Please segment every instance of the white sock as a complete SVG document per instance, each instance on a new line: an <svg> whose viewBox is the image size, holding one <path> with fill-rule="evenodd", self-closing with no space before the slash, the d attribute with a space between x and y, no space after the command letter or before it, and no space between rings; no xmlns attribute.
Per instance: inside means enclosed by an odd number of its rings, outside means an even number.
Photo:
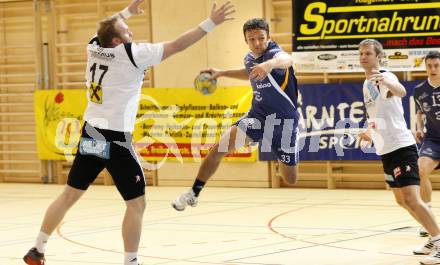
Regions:
<svg viewBox="0 0 440 265"><path fill-rule="evenodd" d="M435 236L434 236L429 240L432 242L436 245L439 246L440 244L440 234Z"/></svg>
<svg viewBox="0 0 440 265"><path fill-rule="evenodd" d="M46 245L48 240L50 236L45 233L40 231L36 239L35 246L38 252L41 253L45 253L46 249Z"/></svg>
<svg viewBox="0 0 440 265"><path fill-rule="evenodd" d="M125 252L124 255L124 265L138 265L139 263L137 257L137 252Z"/></svg>

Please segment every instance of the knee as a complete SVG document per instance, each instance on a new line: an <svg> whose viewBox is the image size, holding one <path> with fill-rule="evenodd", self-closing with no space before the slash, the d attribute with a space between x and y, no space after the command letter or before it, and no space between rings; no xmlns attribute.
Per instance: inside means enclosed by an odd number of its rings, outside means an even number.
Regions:
<svg viewBox="0 0 440 265"><path fill-rule="evenodd" d="M297 173L295 172L291 172L283 174L283 178L288 184L292 185L297 183Z"/></svg>
<svg viewBox="0 0 440 265"><path fill-rule="evenodd" d="M396 203L401 207L407 209L408 209L408 207L403 199L396 199Z"/></svg>
<svg viewBox="0 0 440 265"><path fill-rule="evenodd" d="M80 198L84 191L71 188L68 188L64 190L60 197L62 200L64 205L72 206L76 201Z"/></svg>
<svg viewBox="0 0 440 265"><path fill-rule="evenodd" d="M224 156L228 154L230 151L228 147L223 147L221 143L216 143L209 151L209 152L206 158L205 159L217 161L221 160Z"/></svg>
<svg viewBox="0 0 440 265"><path fill-rule="evenodd" d="M141 196L141 197L127 201L127 211L128 211L139 214L143 214L146 208L146 205L145 196Z"/></svg>
<svg viewBox="0 0 440 265"><path fill-rule="evenodd" d="M420 201L416 198L412 196L407 196L405 197L404 197L403 201L406 206L405 208L408 208L412 210L416 209L417 207L420 203Z"/></svg>
<svg viewBox="0 0 440 265"><path fill-rule="evenodd" d="M419 175L421 180L428 180L429 178L429 174L430 174L427 170L422 167L420 167L419 170Z"/></svg>

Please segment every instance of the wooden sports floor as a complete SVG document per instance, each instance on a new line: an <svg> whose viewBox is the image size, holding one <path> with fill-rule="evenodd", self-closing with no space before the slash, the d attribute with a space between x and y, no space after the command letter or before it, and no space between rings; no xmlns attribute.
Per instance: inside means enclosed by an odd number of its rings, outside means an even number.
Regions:
<svg viewBox="0 0 440 265"><path fill-rule="evenodd" d="M197 264L216 265L344 265L394 265L419 264L420 257L412 255L412 249L427 239L417 237L417 224L393 202L392 192L384 190L263 189L231 188L205 188L198 206L178 213L170 207L170 200L186 189L181 187L147 187L147 209L143 226L143 233L139 253L143 264L193 265ZM92 186L88 192L68 214L64 222L50 239L46 256L48 265L73 265L122 264L123 254L120 225L124 211L124 204L114 186ZM45 210L49 203L64 187L56 185L28 184L0 184L0 265L24 264L20 258L32 246ZM439 219L440 207L440 192L433 192L434 209Z"/></svg>

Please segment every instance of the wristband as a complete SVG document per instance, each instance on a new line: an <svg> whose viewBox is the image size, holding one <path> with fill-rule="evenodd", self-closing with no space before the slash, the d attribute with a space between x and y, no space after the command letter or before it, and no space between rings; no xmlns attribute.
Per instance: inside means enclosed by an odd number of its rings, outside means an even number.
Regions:
<svg viewBox="0 0 440 265"><path fill-rule="evenodd" d="M208 33L212 31L215 28L216 24L211 20L213 19L209 18L205 20L200 23L199 26L201 29Z"/></svg>
<svg viewBox="0 0 440 265"><path fill-rule="evenodd" d="M119 12L119 16L123 19L125 20L132 16L132 14L128 9L128 7L126 7L126 8Z"/></svg>

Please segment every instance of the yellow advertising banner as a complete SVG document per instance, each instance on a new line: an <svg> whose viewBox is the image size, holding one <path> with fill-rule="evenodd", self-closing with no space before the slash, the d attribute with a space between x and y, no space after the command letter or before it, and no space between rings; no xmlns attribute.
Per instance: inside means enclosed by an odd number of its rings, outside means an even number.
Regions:
<svg viewBox="0 0 440 265"><path fill-rule="evenodd" d="M136 149L144 160L162 162L166 160L179 161L198 161L206 155L208 151L226 130L236 121L247 112L250 107L252 98L252 91L250 87L229 87L225 88L218 88L212 95L204 95L192 89L171 88L173 89L143 88L133 136L133 141ZM80 137L80 133L83 122L83 114L87 105L86 90L40 90L35 92L35 107L38 153L40 159L57 160L71 159L76 152L76 148ZM256 161L256 148L246 146L227 156L224 160L235 161Z"/></svg>

